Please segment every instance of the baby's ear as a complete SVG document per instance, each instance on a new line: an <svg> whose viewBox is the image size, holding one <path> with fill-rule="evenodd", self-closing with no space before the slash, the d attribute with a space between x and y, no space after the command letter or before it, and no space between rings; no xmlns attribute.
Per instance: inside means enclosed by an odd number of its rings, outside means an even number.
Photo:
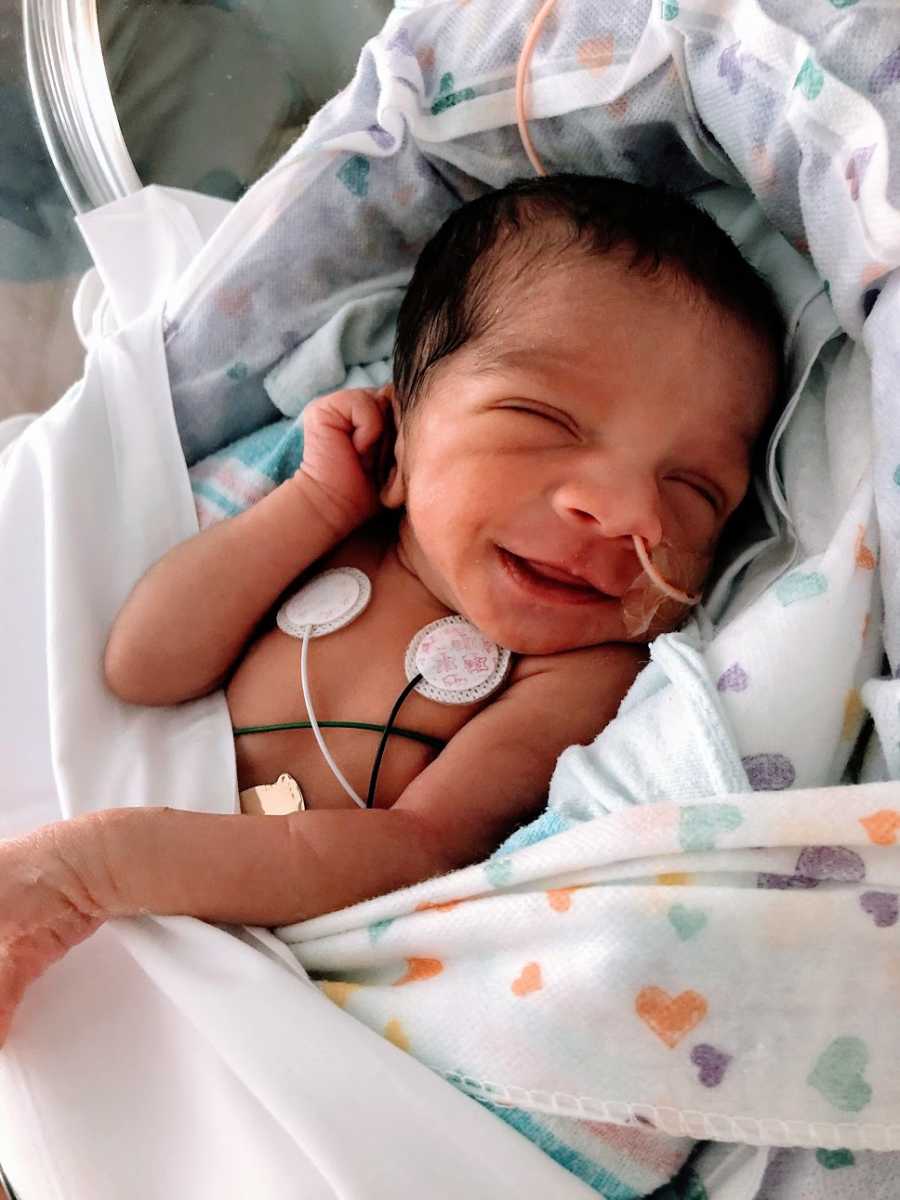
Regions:
<svg viewBox="0 0 900 1200"><path fill-rule="evenodd" d="M384 507L391 509L402 508L405 502L405 489L403 465L403 457L405 453L405 439L399 404L392 384L387 384L381 390L381 394L390 398L395 434L392 459L380 490L380 498Z"/></svg>

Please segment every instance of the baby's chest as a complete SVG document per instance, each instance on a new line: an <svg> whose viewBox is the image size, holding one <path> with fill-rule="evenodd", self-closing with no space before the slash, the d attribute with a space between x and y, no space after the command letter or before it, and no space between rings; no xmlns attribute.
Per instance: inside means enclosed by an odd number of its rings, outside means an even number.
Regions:
<svg viewBox="0 0 900 1200"><path fill-rule="evenodd" d="M366 798L382 732L409 679L405 663L409 645L434 611L397 612L374 601L351 625L308 642L307 683L312 706L330 753L356 793ZM310 720L301 685L301 641L273 627L252 643L232 678L226 693L235 735L239 788L271 783L285 771L298 781L310 808L347 807L354 804L333 775L309 728L251 732L239 731L273 725L302 725ZM446 743L488 702L490 698L464 703L442 703L413 691L405 698L394 723L397 733L388 738L377 778L376 806L389 808Z"/></svg>

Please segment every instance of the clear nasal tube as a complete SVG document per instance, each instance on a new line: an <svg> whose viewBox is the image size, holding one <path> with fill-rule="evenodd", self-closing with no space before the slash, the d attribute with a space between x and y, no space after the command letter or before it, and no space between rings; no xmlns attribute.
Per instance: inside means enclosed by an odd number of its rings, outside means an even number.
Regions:
<svg viewBox="0 0 900 1200"><path fill-rule="evenodd" d="M700 594L692 594L678 587L671 580L704 578L709 557L676 546L665 540L648 552L645 540L633 534L635 548L642 570L623 595L621 605L626 636L635 637L645 634L658 618L665 627L671 627L701 600Z"/></svg>

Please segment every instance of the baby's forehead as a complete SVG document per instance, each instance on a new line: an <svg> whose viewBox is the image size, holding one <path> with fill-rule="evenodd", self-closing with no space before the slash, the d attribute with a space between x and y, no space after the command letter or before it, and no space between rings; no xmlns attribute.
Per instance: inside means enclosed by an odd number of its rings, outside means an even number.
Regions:
<svg viewBox="0 0 900 1200"><path fill-rule="evenodd" d="M677 334L687 315L702 323L717 340L722 331L745 342L750 356L769 357L771 352L749 322L709 295L698 281L687 278L670 265L660 263L651 271L635 261L621 246L602 254L582 246L568 246L561 252L543 245L529 253L529 238L523 235L522 243L506 248L472 283L472 303L477 314L471 339L462 347L472 368L479 371L522 370L556 363L570 365L579 348L572 339L587 332L593 348L604 344L626 357L631 349L636 321L654 315Z"/></svg>
<svg viewBox="0 0 900 1200"><path fill-rule="evenodd" d="M524 226L502 229L480 264L472 271L467 282L470 301L479 311L479 340L486 340L491 332L502 341L535 323L535 309L544 297L552 306L552 316L564 321L565 314L588 302L603 305L604 298L626 295L631 303L649 306L661 302L708 314L711 322L743 332L756 341L760 358L780 353L758 321L744 311L740 295L727 289L717 291L675 259L648 251L627 238L601 248L559 216L547 215Z"/></svg>
<svg viewBox="0 0 900 1200"><path fill-rule="evenodd" d="M548 219L540 225L501 236L467 280L468 302L477 313L477 340L489 350L491 340L501 343L517 337L528 341L556 327L565 331L566 316L591 308L599 322L623 298L632 306L652 305L660 302L726 315L726 309L708 294L701 284L667 261L643 259L636 245L626 242L602 251L560 227L561 222Z"/></svg>

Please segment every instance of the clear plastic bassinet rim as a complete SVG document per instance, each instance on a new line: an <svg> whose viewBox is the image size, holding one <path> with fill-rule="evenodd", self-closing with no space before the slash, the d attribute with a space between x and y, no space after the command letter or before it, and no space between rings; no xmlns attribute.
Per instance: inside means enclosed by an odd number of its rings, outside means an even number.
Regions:
<svg viewBox="0 0 900 1200"><path fill-rule="evenodd" d="M35 111L49 153L62 184L76 213L86 212L141 190L141 182L129 156L117 117L107 77L100 36L96 0L23 0L23 30L28 77Z"/></svg>

